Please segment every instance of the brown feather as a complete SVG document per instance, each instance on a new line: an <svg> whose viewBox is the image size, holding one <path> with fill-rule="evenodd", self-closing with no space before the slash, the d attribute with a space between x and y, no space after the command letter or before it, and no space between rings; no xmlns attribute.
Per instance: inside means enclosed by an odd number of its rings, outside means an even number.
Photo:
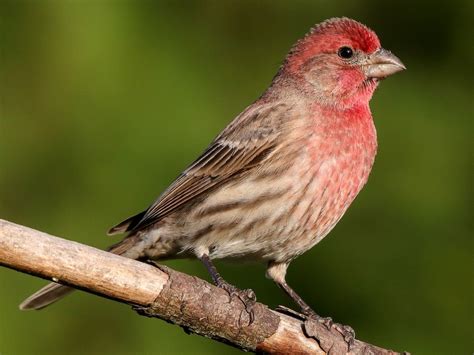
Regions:
<svg viewBox="0 0 474 355"><path fill-rule="evenodd" d="M48 284L24 300L19 306L20 310L40 310L61 299L76 290L74 288L53 282ZM136 243L138 236L136 235L131 235L120 242L108 248L109 252L119 255L123 254L131 248Z"/></svg>
<svg viewBox="0 0 474 355"><path fill-rule="evenodd" d="M246 110L217 137L199 158L194 161L146 211L140 221L129 227L125 230L135 232L155 223L175 210L212 189L226 182L230 178L238 174L258 166L274 149L278 143L279 134L282 130L281 126L274 123L283 121L274 118L287 112L286 105L273 105L269 107L264 105L256 109L251 107ZM263 123L264 129L262 129L262 122L269 112L277 110L281 111L273 114L273 125ZM118 230L123 231L123 226L128 220L111 229L113 233ZM235 126L239 121L240 129L236 131Z"/></svg>

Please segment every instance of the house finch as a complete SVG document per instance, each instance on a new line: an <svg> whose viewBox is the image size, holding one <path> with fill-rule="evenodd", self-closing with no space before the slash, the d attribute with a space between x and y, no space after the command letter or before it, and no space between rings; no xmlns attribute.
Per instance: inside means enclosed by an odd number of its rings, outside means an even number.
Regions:
<svg viewBox="0 0 474 355"><path fill-rule="evenodd" d="M221 278L211 259L255 259L268 263L267 276L278 284L298 305L304 314L321 319L284 280L290 262L322 240L337 223L366 182L373 164L377 147L376 133L369 106L369 101L380 80L406 68L398 58L380 46L379 39L373 31L360 23L347 18L333 18L318 24L293 46L271 84L263 95L236 117L214 140L210 145L158 198L147 210L129 218L111 229L108 234L129 232L123 240L110 248L110 252L138 260L157 260L178 257L196 257L204 263L216 285L232 293L244 294ZM20 309L40 309L54 302L72 290L66 286L52 283L31 296L21 304ZM247 292L247 300L253 297Z"/></svg>

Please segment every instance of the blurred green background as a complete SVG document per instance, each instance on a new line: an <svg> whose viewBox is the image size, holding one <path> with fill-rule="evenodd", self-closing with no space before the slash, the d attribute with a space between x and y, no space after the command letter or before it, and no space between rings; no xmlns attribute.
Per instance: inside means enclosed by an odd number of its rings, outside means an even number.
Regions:
<svg viewBox="0 0 474 355"><path fill-rule="evenodd" d="M379 134L379 151L370 182L329 237L290 265L288 282L321 314L354 327L359 338L382 346L419 354L470 354L473 350L473 246L469 218L470 171L469 158L472 114L473 2L349 1L4 1L0 1L0 35L0 217L100 248L119 240L103 235L109 226L145 208L236 114L258 97L270 81L291 45L314 24L332 16L352 16L376 30L384 47L393 50L409 69L382 83L371 104ZM174 325L137 316L129 307L81 292L42 312L19 312L16 305L45 282L1 267L0 272L0 354L238 354L237 350L213 341L185 333ZM264 278L264 265L218 265L226 279L242 287L255 289L259 300L273 306L280 304L293 306L272 282ZM195 261L167 262L175 268L208 279L204 267Z"/></svg>

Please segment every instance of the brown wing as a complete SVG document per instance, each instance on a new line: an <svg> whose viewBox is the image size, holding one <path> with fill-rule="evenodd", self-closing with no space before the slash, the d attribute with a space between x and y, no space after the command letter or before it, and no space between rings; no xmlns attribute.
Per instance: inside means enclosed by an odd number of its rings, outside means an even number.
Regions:
<svg viewBox="0 0 474 355"><path fill-rule="evenodd" d="M256 109L251 106L239 116L222 132L196 161L192 163L146 211L128 219L110 230L109 234L127 231L136 231L156 222L173 211L194 199L210 189L218 186L228 180L230 177L257 166L272 152L277 143L282 121L279 116L283 111L283 105L275 105L270 107L266 106Z"/></svg>

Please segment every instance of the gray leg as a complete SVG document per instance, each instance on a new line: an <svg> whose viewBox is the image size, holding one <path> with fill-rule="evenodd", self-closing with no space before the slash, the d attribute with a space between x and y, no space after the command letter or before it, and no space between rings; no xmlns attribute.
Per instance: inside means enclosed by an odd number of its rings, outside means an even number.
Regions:
<svg viewBox="0 0 474 355"><path fill-rule="evenodd" d="M249 289L241 290L229 283L225 281L223 277L219 273L214 265L208 255L203 254L200 259L203 263L207 269L215 285L220 288L226 290L231 297L235 295L242 301L245 306L251 317L251 322L253 321L253 317L252 308L256 301L256 296L253 290Z"/></svg>
<svg viewBox="0 0 474 355"><path fill-rule="evenodd" d="M326 321L326 320L331 318L324 318L317 315L311 307L305 303L303 299L289 286L286 282L280 283L277 282L277 284L300 308L302 313L307 316L311 317L316 318L321 321L322 320Z"/></svg>
<svg viewBox="0 0 474 355"><path fill-rule="evenodd" d="M344 338L349 345L353 343L355 336L354 330L349 326L334 323L330 317L321 317L287 284L285 278L288 265L289 264L283 263L270 262L268 265L267 276L275 282L300 308L303 314L310 318L315 320L325 325L329 329L334 328L344 336Z"/></svg>

